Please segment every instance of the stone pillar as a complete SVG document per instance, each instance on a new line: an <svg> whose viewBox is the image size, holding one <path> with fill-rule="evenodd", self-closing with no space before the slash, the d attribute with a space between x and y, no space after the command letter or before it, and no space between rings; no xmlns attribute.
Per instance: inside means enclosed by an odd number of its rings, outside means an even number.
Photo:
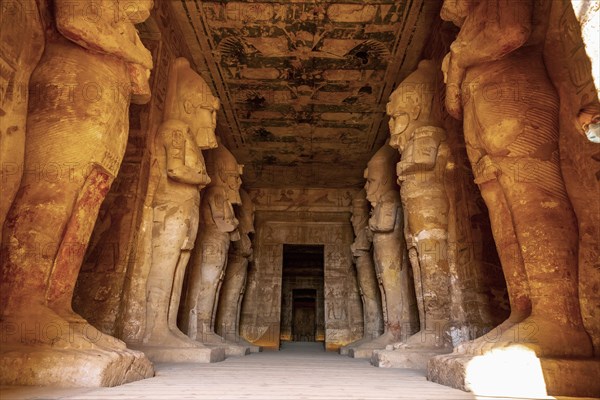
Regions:
<svg viewBox="0 0 600 400"><path fill-rule="evenodd" d="M375 339L350 350L350 354L356 358L371 358L373 350L383 349L387 346L405 339L416 332L418 328L418 317L413 279L407 253L403 227L404 221L394 166L398 159L398 153L386 143L371 159L365 171L366 182L365 187L367 199L373 208L372 216L369 221L369 228L373 234L374 258L376 271L383 288L382 299L384 303L387 317L384 327L384 333Z"/></svg>
<svg viewBox="0 0 600 400"><path fill-rule="evenodd" d="M185 271L197 235L199 216L200 190L210 182L201 151L217 147L214 131L216 126L216 113L219 103L204 80L190 68L189 62L183 58L173 60L170 68L163 122L158 129L153 148L153 165L161 171L152 198L153 222L151 263L146 283L146 310L145 321L126 321L146 328L141 343L131 343L157 362L212 362L224 359L225 353L216 349L211 349L191 339L177 328L177 316Z"/></svg>
<svg viewBox="0 0 600 400"><path fill-rule="evenodd" d="M451 286L448 255L448 234L449 202L444 183L444 177L450 150L446 140L446 135L441 122L432 116L432 108L437 70L431 60L423 60L419 65L418 69L403 81L390 97L386 112L390 117L391 146L398 149L401 154L401 161L396 165L405 221L404 225L406 242L414 275L420 321L420 330L405 341L393 345L391 349L374 353L372 362L379 366L425 369L429 358L435 355L451 352L452 344L450 336L451 322Z"/></svg>
<svg viewBox="0 0 600 400"><path fill-rule="evenodd" d="M364 330L364 334L363 338L346 346L340 348L340 354L347 355L350 349L359 346L376 338L382 334L383 330L383 319L380 288L379 287L373 259L372 248L372 234L368 227L370 206L366 199L366 194L363 189L352 199L352 222L355 238L351 248L356 268L361 299L363 306Z"/></svg>
<svg viewBox="0 0 600 400"><path fill-rule="evenodd" d="M62 0L54 0L51 13L47 13L45 51L29 82L34 95L29 100L24 171L33 171L43 166L57 169L51 181L29 174L24 175L4 226L1 288L2 323L14 333L2 347L0 370L3 384L110 386L154 375L152 365L142 353L128 350L123 342L98 331L72 310L71 304L76 280L100 206L116 175L124 154L128 133L128 113L130 101L144 103L150 99L148 78L152 63L151 54L141 44L134 25L147 19L153 1L136 1L137 12L119 12L119 2L104 2L98 5L98 18L92 22L83 4Z"/></svg>
<svg viewBox="0 0 600 400"><path fill-rule="evenodd" d="M238 165L234 156L220 143L217 148L206 152L207 168L211 181L203 194L200 206L200 225L194 250L190 262L186 298L180 318L180 325L190 338L206 344L221 345L225 350L227 356L246 355L250 348L228 342L214 331L215 318L221 284L224 276L230 242L240 240L238 221L234 213L233 204L241 204L239 190L241 183L242 165Z"/></svg>
<svg viewBox="0 0 600 400"><path fill-rule="evenodd" d="M579 303L578 272L578 226L562 174L559 150L561 105L556 91L548 75L547 50L551 53L558 51L547 47L544 38L549 27L555 27L559 19L553 19L554 2L517 1L513 2L482 1L469 7L460 7L461 3L445 1L441 18L455 22L461 29L444 62L447 83L446 108L456 118L463 118L465 139L476 182L488 207L494 236L506 279L511 307L511 316L487 335L458 347L452 355L435 357L429 363L429 378L437 382L474 390L479 394L524 395L509 383L522 378L524 373L537 374L542 381L538 395L590 396L600 392L598 384L585 378L600 372L600 362L592 360L592 342L584 327ZM518 368L527 357L531 368L524 372ZM477 375L467 366L476 364L485 373ZM494 375L494 382L485 380L486 372ZM568 124L572 124L579 118L576 113ZM497 371L503 371L501 379Z"/></svg>
<svg viewBox="0 0 600 400"><path fill-rule="evenodd" d="M253 252L251 235L255 233L254 224L254 206L250 197L246 191L240 189L241 206L236 207L236 215L239 221L240 240L233 242L230 246L225 274L217 307L215 327L216 333L228 341L249 347L251 352L262 352L262 347L253 345L240 337L239 328L239 322L242 302L246 284L248 265L253 259Z"/></svg>

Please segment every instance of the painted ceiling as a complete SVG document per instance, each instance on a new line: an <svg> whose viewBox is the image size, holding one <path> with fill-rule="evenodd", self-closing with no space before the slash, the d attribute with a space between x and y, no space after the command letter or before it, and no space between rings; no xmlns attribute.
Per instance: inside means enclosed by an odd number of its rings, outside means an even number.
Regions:
<svg viewBox="0 0 600 400"><path fill-rule="evenodd" d="M369 158L385 141L388 135L385 105L391 92L416 66L434 18L439 9L439 2L430 0L376 1L281 1L277 2L172 0L169 4L191 53L197 70L207 81L222 104L218 117L218 133L225 144L245 166L243 179L246 187L346 187L364 185L363 171Z"/></svg>

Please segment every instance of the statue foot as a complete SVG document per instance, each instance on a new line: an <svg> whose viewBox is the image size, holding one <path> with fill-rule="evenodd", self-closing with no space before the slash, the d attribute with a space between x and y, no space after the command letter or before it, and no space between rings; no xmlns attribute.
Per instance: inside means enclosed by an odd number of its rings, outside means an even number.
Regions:
<svg viewBox="0 0 600 400"><path fill-rule="evenodd" d="M502 334L512 328L516 323L519 323L509 316L509 318L485 334L478 338L464 342L455 347L454 352L460 354L481 355L483 347L489 344L489 343L497 341Z"/></svg>
<svg viewBox="0 0 600 400"><path fill-rule="evenodd" d="M74 317L70 315L68 319L47 306L39 303L28 303L18 310L11 310L4 315L2 323L6 326L5 330L14 331L14 335L7 335L8 342L14 345L48 345L54 348L109 351L113 350L126 349L125 344L119 340L103 333L92 326L80 316Z"/></svg>
<svg viewBox="0 0 600 400"><path fill-rule="evenodd" d="M479 349L480 354L517 349L524 349L534 352L537 357L591 357L593 353L591 341L588 334L583 328L559 323L538 317L531 316L506 330L494 341L487 340Z"/></svg>
<svg viewBox="0 0 600 400"><path fill-rule="evenodd" d="M190 338L181 332L176 333L171 330L166 330L158 334L153 334L149 337L144 340L143 343L144 346L169 347L172 348L200 348L204 347L201 343L197 341Z"/></svg>
<svg viewBox="0 0 600 400"><path fill-rule="evenodd" d="M391 345L386 346L387 350L411 349L414 350L425 350L429 349L434 350L441 350L446 348L449 350L453 350L448 338L443 338L443 332L434 332L425 330L421 330L404 341L395 343Z"/></svg>
<svg viewBox="0 0 600 400"><path fill-rule="evenodd" d="M78 335L86 338L91 343L109 350L120 350L128 348L123 341L102 332L89 323L88 321L72 310L70 306L68 307L54 308L57 314L67 322L71 331Z"/></svg>
<svg viewBox="0 0 600 400"><path fill-rule="evenodd" d="M389 345L399 342L400 335L393 333L390 329L380 336L372 340L365 342L355 348L358 349L385 349Z"/></svg>
<svg viewBox="0 0 600 400"><path fill-rule="evenodd" d="M211 344L219 344L225 343L229 342L222 337L214 332L203 332L200 337L201 337L201 341L204 343Z"/></svg>

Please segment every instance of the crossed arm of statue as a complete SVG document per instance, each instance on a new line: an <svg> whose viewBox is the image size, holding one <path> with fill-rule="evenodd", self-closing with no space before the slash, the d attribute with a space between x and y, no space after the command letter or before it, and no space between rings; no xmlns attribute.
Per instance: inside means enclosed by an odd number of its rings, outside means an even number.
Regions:
<svg viewBox="0 0 600 400"><path fill-rule="evenodd" d="M199 150L195 146L195 142L189 131L188 125L183 122L175 120L168 120L163 123L159 129L158 133L161 137L166 152L167 168L167 173L169 177L175 181L186 184L195 185L205 184L210 181L206 172L202 167L203 165L199 158L200 157Z"/></svg>
<svg viewBox="0 0 600 400"><path fill-rule="evenodd" d="M395 226L398 203L392 200L393 193L390 193L383 196L379 202L375 206L373 210L372 216L369 221L369 227L373 232L384 233L393 231Z"/></svg>
<svg viewBox="0 0 600 400"><path fill-rule="evenodd" d="M461 89L467 68L471 66L486 62L500 59L509 53L523 46L529 38L532 30L532 20L533 0L482 0L473 5L466 1L446 0L443 5L441 13L443 19L450 20L462 27L456 39L452 44L449 52L444 59L442 67L445 75L446 85L446 108L451 115L458 119L462 118L462 106Z"/></svg>
<svg viewBox="0 0 600 400"><path fill-rule="evenodd" d="M231 232L235 231L238 225L238 221L235 216L233 208L227 199L224 192L219 190L217 193L210 197L209 202L212 218L220 232Z"/></svg>
<svg viewBox="0 0 600 400"><path fill-rule="evenodd" d="M443 136L430 134L422 135L415 134L413 141L413 153L411 159L407 161L403 159L396 165L396 170L399 182L402 180L401 177L421 171L431 171L435 169L440 144Z"/></svg>

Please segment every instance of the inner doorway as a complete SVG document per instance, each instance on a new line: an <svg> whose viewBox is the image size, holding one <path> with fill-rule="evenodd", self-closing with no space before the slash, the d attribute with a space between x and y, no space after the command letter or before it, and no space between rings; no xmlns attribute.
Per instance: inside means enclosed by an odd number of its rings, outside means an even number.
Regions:
<svg viewBox="0 0 600 400"><path fill-rule="evenodd" d="M303 245L283 244L282 293L280 341L308 342L325 342L324 287L324 245Z"/></svg>
<svg viewBox="0 0 600 400"><path fill-rule="evenodd" d="M315 289L293 289L292 292L293 301L292 310L292 340L296 342L316 342L316 318L317 294Z"/></svg>

